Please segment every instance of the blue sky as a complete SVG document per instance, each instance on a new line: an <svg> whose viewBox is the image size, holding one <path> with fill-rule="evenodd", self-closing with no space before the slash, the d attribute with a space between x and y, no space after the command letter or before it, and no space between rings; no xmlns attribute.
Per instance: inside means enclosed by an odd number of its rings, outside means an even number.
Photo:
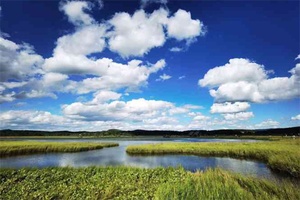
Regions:
<svg viewBox="0 0 300 200"><path fill-rule="evenodd" d="M0 128L51 130L105 130L113 128L126 130L141 129L185 130L196 129L257 129L300 126L300 96L299 1L185 1L158 0L124 1L11 1L5 0L1 2L0 73Z"/></svg>

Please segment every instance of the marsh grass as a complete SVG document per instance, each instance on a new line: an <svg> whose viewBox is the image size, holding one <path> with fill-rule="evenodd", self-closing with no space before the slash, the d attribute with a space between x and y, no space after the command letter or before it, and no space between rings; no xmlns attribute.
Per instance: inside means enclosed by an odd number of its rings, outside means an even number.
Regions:
<svg viewBox="0 0 300 200"><path fill-rule="evenodd" d="M8 200L13 199L71 199L135 199L177 200L212 199L227 199L234 200L239 199L243 200L252 199L289 199L300 199L299 186L288 183L281 183L279 186L272 182L249 177L245 177L219 169L211 169L204 172L199 172L193 173L186 171L182 168L163 168L147 169L128 167L98 167L76 168L56 168L31 169L27 168L17 170L9 169L0 169L0 176L1 180L0 191L0 199L4 199Z"/></svg>
<svg viewBox="0 0 300 200"><path fill-rule="evenodd" d="M130 154L150 155L153 154L189 154L205 156L214 156L229 157L247 159L253 159L260 160L267 163L270 168L276 170L287 173L295 177L300 177L300 139L291 140L266 141L262 142L244 143L213 143L209 142L193 143L166 143L154 144L136 145L127 147L126 152Z"/></svg>
<svg viewBox="0 0 300 200"><path fill-rule="evenodd" d="M31 154L40 153L61 152L75 152L92 150L105 148L106 147L111 147L118 146L118 144L116 143L102 143L80 142L72 142L68 143L56 142L47 142L25 141L0 141L0 157L11 156L20 155Z"/></svg>
<svg viewBox="0 0 300 200"><path fill-rule="evenodd" d="M201 199L236 200L259 199L263 200L276 199L299 199L300 197L299 187L287 182L284 183L279 186L274 183L265 180L246 177L219 169L210 169L204 172L198 172L190 176L187 176L185 180L171 184L166 183L159 186L155 195L155 199L160 200L160 199L169 200L187 200Z"/></svg>

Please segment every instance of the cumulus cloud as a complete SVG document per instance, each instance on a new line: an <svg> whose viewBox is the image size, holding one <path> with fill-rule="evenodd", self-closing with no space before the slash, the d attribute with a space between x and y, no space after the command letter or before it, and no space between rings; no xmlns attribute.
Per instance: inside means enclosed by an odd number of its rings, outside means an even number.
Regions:
<svg viewBox="0 0 300 200"><path fill-rule="evenodd" d="M110 32L109 45L110 50L119 53L122 57L137 56L141 56L149 52L149 50L155 47L159 47L163 45L165 41L165 36L163 28L163 25L167 23L168 18L168 11L162 8L155 11L151 14L146 14L144 10L138 10L131 16L127 13L123 12L115 14L109 22L113 27L113 31Z"/></svg>
<svg viewBox="0 0 300 200"><path fill-rule="evenodd" d="M169 18L167 28L168 36L174 38L178 40L191 39L196 37L202 34L204 34L204 27L203 23L199 20L193 20L191 17L191 13L181 9L179 9L173 16ZM182 27L184 24L184 28Z"/></svg>
<svg viewBox="0 0 300 200"><path fill-rule="evenodd" d="M44 73L40 70L40 66L43 62L43 58L39 55L34 52L33 47L25 43L23 44L17 44L7 39L0 37L0 74L1 72L0 80L1 82L11 80L20 81L25 80L39 73Z"/></svg>
<svg viewBox="0 0 300 200"><path fill-rule="evenodd" d="M280 123L274 120L270 119L263 121L260 123L255 125L256 127L263 128L274 128L278 127Z"/></svg>
<svg viewBox="0 0 300 200"><path fill-rule="evenodd" d="M192 105L187 104L180 107L175 106L175 104L166 101L158 100L147 100L143 98L128 100L130 101L124 101L120 100L121 94L115 92L109 91L101 91L95 94L93 100L86 102L76 102L71 104L67 104L62 106L62 111L65 116L71 119L74 119L82 121L119 121L121 122L132 123L161 124L160 120L162 120L169 123L174 122L178 123L177 117L183 114L187 114L193 110L201 108L200 106ZM196 113L200 116L202 114Z"/></svg>
<svg viewBox="0 0 300 200"><path fill-rule="evenodd" d="M247 120L254 116L253 112L241 112L237 113L230 113L222 114L223 117L227 120Z"/></svg>
<svg viewBox="0 0 300 200"><path fill-rule="evenodd" d="M250 61L246 59L231 59L228 64L211 69L205 74L204 78L199 80L198 84L203 87L210 87L210 95L215 98L216 102L232 102L241 101L254 102L258 103L272 101L296 98L300 96L299 83L300 85L300 64L297 64L296 67L290 70L291 76L289 77L283 77L267 78L270 71L266 71L263 66Z"/></svg>
<svg viewBox="0 0 300 200"><path fill-rule="evenodd" d="M14 110L10 110L12 111L8 111L1 113L0 114L0 120L3 124L3 126L11 126L13 127L14 125L20 128L35 128L40 127L37 125L49 125L54 124L57 126L61 125L62 126L70 121L61 116L56 115L52 115L50 112L42 111L32 111Z"/></svg>
<svg viewBox="0 0 300 200"><path fill-rule="evenodd" d="M68 1L60 4L60 10L64 12L67 16L69 21L75 25L89 25L93 23L94 21L94 19L88 14L85 12L92 9L92 4L88 2L84 1Z"/></svg>
<svg viewBox="0 0 300 200"><path fill-rule="evenodd" d="M163 46L167 38L166 33L169 38L174 38L179 41L186 40L188 47L199 36L204 34L205 32L203 24L200 20L191 18L191 13L187 11L180 9L173 16L169 17L169 11L163 8L155 10L151 13L147 13L142 9L138 10L133 14L122 12L115 13L111 19L98 23L90 14L86 13L91 10L94 4L90 2L82 1L68 1L60 4L60 10L64 12L68 18L68 20L78 28L83 30L73 35L72 37L68 36L60 38L58 42L64 43L76 51L94 51L95 47L100 53L106 45L102 37L104 30L105 36L108 40L108 46L110 50L119 54L124 58L127 58L131 56L142 56L147 53L153 48ZM141 0L142 7L152 2L166 4L168 0ZM85 26L93 26L95 30L86 30ZM99 26L105 29L99 30L95 29ZM173 48L172 51L179 51L179 48ZM101 8L102 1L97 2ZM84 44L91 47L87 49ZM181 28L184 23L185 29Z"/></svg>
<svg viewBox="0 0 300 200"><path fill-rule="evenodd" d="M235 113L244 111L250 108L250 104L246 102L236 102L232 103L231 102L227 102L223 103L214 103L211 107L210 113Z"/></svg>
<svg viewBox="0 0 300 200"><path fill-rule="evenodd" d="M142 65L142 61L137 60L133 60L125 64L116 63L111 60L111 61L108 65L104 66L101 65L97 66L99 70L97 76L90 78L86 78L81 81L70 81L69 84L65 88L66 91L72 91L75 93L82 94L91 92L99 90L115 90L123 88L126 88L127 91L138 91L140 87L147 85L147 81L150 75L164 68L166 64L164 60L160 60L154 64L149 66L145 65Z"/></svg>
<svg viewBox="0 0 300 200"><path fill-rule="evenodd" d="M123 12L115 14L112 19L107 22L113 27L113 31L109 32L109 46L110 50L119 53L122 57L137 56L142 56L147 53L153 48L162 46L166 40L165 28L169 39L170 38L174 38L179 41L183 40L187 40L188 46L197 37L204 34L203 23L198 20L192 20L190 12L179 9L173 16L169 17L169 12L162 8L161 8L148 15L144 10L138 10L131 16L130 14ZM179 51L179 48L172 48L171 51ZM183 23L185 28L181 28Z"/></svg>
<svg viewBox="0 0 300 200"><path fill-rule="evenodd" d="M42 94L37 95L36 91L34 89L30 88L25 89L24 87L28 86L29 82L30 82L38 77L43 76L44 72L41 67L44 61L44 60L40 55L36 54L32 46L26 43L21 44L17 44L7 39L0 37L0 87L0 103L12 101L19 98L27 98L25 97L33 98L38 96L42 96ZM17 89L17 91L13 90Z"/></svg>
<svg viewBox="0 0 300 200"><path fill-rule="evenodd" d="M146 100L141 98L139 99L134 99L127 102L121 101L113 101L108 103L100 102L99 101L97 105L93 99L92 102L82 103L78 102L63 106L63 113L70 118L74 118L91 121L93 120L98 121L140 121L144 119L149 119L157 117L160 114L168 109L173 107L172 103L164 101L150 100Z"/></svg>
<svg viewBox="0 0 300 200"><path fill-rule="evenodd" d="M91 104L95 104L107 102L111 100L118 100L122 95L118 93L112 91L108 91L102 90L104 91L101 91L95 94L94 98L91 102Z"/></svg>
<svg viewBox="0 0 300 200"><path fill-rule="evenodd" d="M291 116L291 120L300 120L300 114L297 115L292 117Z"/></svg>
<svg viewBox="0 0 300 200"><path fill-rule="evenodd" d="M267 78L267 73L263 66L250 61L246 59L238 58L234 58L236 59L230 59L228 63L223 66L216 67L211 69L205 74L204 78L199 80L198 84L203 87L213 87L228 83L233 83L242 81L249 82L259 82Z"/></svg>
<svg viewBox="0 0 300 200"><path fill-rule="evenodd" d="M172 78L172 76L165 74L161 75L160 75L158 79L155 80L157 81L164 81Z"/></svg>
<svg viewBox="0 0 300 200"><path fill-rule="evenodd" d="M57 43L57 45L54 51L55 55L60 53L76 55L88 55L92 53L95 53L102 52L105 47L105 36L107 27L103 24L99 25L95 24L78 28L75 33L62 36L62 37L58 38Z"/></svg>
<svg viewBox="0 0 300 200"><path fill-rule="evenodd" d="M300 59L300 54L294 59L296 60Z"/></svg>

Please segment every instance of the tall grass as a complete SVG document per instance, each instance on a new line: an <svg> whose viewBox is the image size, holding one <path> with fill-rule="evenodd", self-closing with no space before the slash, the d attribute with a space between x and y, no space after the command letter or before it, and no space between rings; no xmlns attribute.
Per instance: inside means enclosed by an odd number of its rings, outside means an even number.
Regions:
<svg viewBox="0 0 300 200"><path fill-rule="evenodd" d="M279 186L274 183L264 180L255 179L247 177L243 177L240 175L234 174L218 169L210 169L205 172L198 172L190 176L187 176L185 180L171 184L166 183L159 186L155 195L155 199L160 200L162 199L167 200L188 200L201 199L236 200L259 199L263 200L276 199L299 199L300 197L299 187L287 182Z"/></svg>
<svg viewBox="0 0 300 200"><path fill-rule="evenodd" d="M0 199L10 200L11 199L78 199L142 199L173 200L180 199L184 200L205 199L228 199L232 200L241 199L245 200L252 199L287 199L296 200L300 199L299 185L293 185L289 183L283 183L280 185L267 181L249 177L244 177L218 169L210 170L203 172L192 173L186 171L182 168L163 168L147 169L127 167L98 167L76 168L57 168L31 169L22 169L18 170L8 169L0 169L0 176L1 180L0 191Z"/></svg>
<svg viewBox="0 0 300 200"><path fill-rule="evenodd" d="M101 149L105 147L111 147L118 146L118 144L116 143L95 143L79 142L73 143L51 142L47 142L25 141L0 141L0 157L9 156L19 155L30 154L38 153L59 152L74 152L85 151L90 150Z"/></svg>
<svg viewBox="0 0 300 200"><path fill-rule="evenodd" d="M127 153L132 154L150 155L151 154L189 154L207 156L222 156L238 158L242 158L255 159L263 161L267 163L270 168L284 172L296 177L300 177L300 142L299 138L294 140L284 140L268 142L242 143L175 143L171 143L151 144L130 146L126 148Z"/></svg>

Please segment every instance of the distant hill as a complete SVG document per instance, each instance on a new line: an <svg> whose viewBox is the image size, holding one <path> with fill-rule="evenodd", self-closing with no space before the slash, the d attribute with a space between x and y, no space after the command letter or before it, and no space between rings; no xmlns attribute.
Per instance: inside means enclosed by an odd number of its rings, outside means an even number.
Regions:
<svg viewBox="0 0 300 200"><path fill-rule="evenodd" d="M267 129L263 129L249 130L237 129L215 130L198 130L176 131L154 130L142 130L124 131L116 129L111 129L111 130L95 132L81 131L77 132L65 131L46 131L24 130L9 130L11 129L0 130L0 136L76 136L81 137L85 136L102 137L121 137L144 136L158 136L171 137L175 136L190 137L200 137L206 136L210 137L219 136L270 136L268 135L277 136L286 136L284 135L290 136L294 135L296 136L300 136L300 126L296 127L285 128Z"/></svg>

